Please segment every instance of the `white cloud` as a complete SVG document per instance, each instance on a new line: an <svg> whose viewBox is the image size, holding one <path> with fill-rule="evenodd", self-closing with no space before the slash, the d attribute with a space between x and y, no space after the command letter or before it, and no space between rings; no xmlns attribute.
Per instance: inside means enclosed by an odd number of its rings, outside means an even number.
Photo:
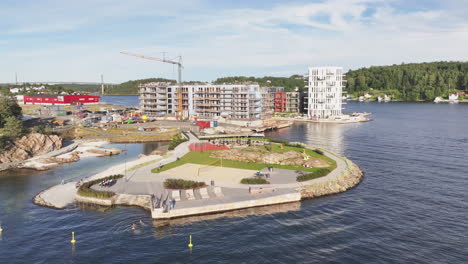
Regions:
<svg viewBox="0 0 468 264"><path fill-rule="evenodd" d="M97 79L102 71L109 81L122 81L152 76L175 77L172 66L125 56L118 53L123 50L159 57L162 51L168 52L168 56L183 55L185 80L208 80L233 74L254 75L268 75L304 73L309 65L341 65L348 68L398 63L440 60L468 60L465 44L468 40L468 19L464 16L468 3L442 9L432 10L427 8L401 11L392 6L392 2L367 0L336 1L332 0L306 5L286 3L263 9L244 8L240 9L212 9L205 3L186 5L182 2L171 3L146 0L128 1L96 1L87 0L68 8L59 5L42 17L48 18L40 23L21 23L14 30L19 34L60 31L69 31L102 25L106 20L117 19L139 21L153 21L155 16L165 16L175 18L162 22L158 21L156 30L146 22L136 23L142 28L134 28L138 33L126 31L113 35L111 40L99 41L77 39L77 44L72 40L68 43L49 43L44 47L32 46L12 51L1 49L0 53L10 61L9 67L0 66L0 82L9 80L12 66L19 72L27 72L32 80L56 80L91 81ZM370 6L375 10L369 17L363 15Z"/></svg>

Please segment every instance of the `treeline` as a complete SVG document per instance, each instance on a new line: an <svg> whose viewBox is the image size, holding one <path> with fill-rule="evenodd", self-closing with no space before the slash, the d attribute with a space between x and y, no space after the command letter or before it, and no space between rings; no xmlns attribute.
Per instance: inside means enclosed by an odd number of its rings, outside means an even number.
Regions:
<svg viewBox="0 0 468 264"><path fill-rule="evenodd" d="M346 89L349 94L360 95L366 92L377 93L385 93L393 96L395 99L407 101L432 100L436 97L440 96L447 97L449 93L454 93L458 91L468 91L468 62L432 62L430 63L415 63L386 66L376 66L354 70L349 70L346 76L347 81L346 85Z"/></svg>
<svg viewBox="0 0 468 264"><path fill-rule="evenodd" d="M0 93L3 95L14 95L10 92L10 88L18 88L23 90L19 93L21 94L32 95L41 93L54 94L59 94L63 92L69 93L73 93L74 89L60 85L39 84L35 84L25 83L24 84L18 85L14 85L2 87L0 87ZM35 90L31 88L35 87L40 87L42 86L45 88L41 90ZM30 88L27 91L26 88Z"/></svg>
<svg viewBox="0 0 468 264"><path fill-rule="evenodd" d="M64 87L64 88L73 90L78 92L87 93L99 93L101 90L101 85L99 84L79 84L71 83L69 84L60 84L60 86Z"/></svg>
<svg viewBox="0 0 468 264"><path fill-rule="evenodd" d="M137 95L138 93L138 88L140 84L142 84L152 82L169 82L174 83L177 81L168 79L160 78L147 78L149 79L132 80L122 83L118 85L108 86L106 90L105 89L105 94L120 95Z"/></svg>
<svg viewBox="0 0 468 264"><path fill-rule="evenodd" d="M296 87L301 91L304 89L305 83L303 76L299 75L293 75L289 77L273 77L269 76L261 77L247 77L241 76L225 77L217 79L213 82L217 84L228 83L236 83L253 82L257 83L261 86L284 87L286 91L295 91Z"/></svg>

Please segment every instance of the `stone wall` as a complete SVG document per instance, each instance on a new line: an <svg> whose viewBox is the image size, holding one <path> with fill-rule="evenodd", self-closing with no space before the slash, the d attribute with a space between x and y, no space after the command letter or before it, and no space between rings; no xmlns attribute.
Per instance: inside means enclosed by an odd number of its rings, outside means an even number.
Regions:
<svg viewBox="0 0 468 264"><path fill-rule="evenodd" d="M104 206L112 206L114 203L115 196L111 198L101 198L84 196L80 195L77 192L75 196L75 201L79 202L80 203L92 204Z"/></svg>
<svg viewBox="0 0 468 264"><path fill-rule="evenodd" d="M96 205L106 206L110 207L116 205L134 206L138 206L150 211L150 199L151 199L149 195L141 195L121 194L117 194L110 198L102 198L83 196L77 193L75 196L75 201L81 203L91 204Z"/></svg>

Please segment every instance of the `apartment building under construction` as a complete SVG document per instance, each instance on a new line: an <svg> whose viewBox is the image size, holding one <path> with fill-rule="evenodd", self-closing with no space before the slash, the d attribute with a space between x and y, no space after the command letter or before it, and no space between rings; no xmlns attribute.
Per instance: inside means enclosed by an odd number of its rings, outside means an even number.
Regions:
<svg viewBox="0 0 468 264"><path fill-rule="evenodd" d="M301 107L300 109L301 104L300 101L301 97L299 92L275 92L273 98L274 96L274 112L282 112L297 113L301 112Z"/></svg>
<svg viewBox="0 0 468 264"><path fill-rule="evenodd" d="M261 90L258 84L175 84L163 82L140 84L140 105L145 114L151 116L175 116L179 118L187 118L191 116L206 119L215 119L222 118L242 120L250 120L261 119L265 106L263 101L265 91Z"/></svg>

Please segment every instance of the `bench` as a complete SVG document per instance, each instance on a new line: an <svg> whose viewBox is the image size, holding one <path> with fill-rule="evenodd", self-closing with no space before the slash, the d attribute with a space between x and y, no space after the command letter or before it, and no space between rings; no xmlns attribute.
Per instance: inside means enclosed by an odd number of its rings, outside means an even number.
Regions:
<svg viewBox="0 0 468 264"><path fill-rule="evenodd" d="M213 191L217 198L218 197L224 197L224 195L223 195L221 187L215 187L214 186Z"/></svg>
<svg viewBox="0 0 468 264"><path fill-rule="evenodd" d="M195 198L194 194L193 189L188 189L190 190L185 190L185 196L187 200L194 200Z"/></svg>
<svg viewBox="0 0 468 264"><path fill-rule="evenodd" d="M172 193L172 197L175 201L179 201L181 200L180 195L180 190L173 190Z"/></svg>
<svg viewBox="0 0 468 264"><path fill-rule="evenodd" d="M203 188L199 189L200 194L202 199L206 199L210 198L208 192L207 188Z"/></svg>

